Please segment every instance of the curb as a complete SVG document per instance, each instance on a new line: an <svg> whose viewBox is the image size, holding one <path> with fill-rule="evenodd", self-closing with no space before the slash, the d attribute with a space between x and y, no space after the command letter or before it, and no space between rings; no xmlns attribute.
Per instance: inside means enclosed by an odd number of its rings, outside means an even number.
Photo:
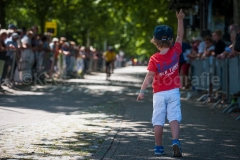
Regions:
<svg viewBox="0 0 240 160"><path fill-rule="evenodd" d="M90 160L98 160L107 159L111 159L111 157L115 152L117 148L118 147L111 147L113 146L117 146L112 144L120 143L119 142L117 135L118 133L121 129L122 128L123 117L121 117L122 119L116 119L116 121L114 125L115 126L112 131L109 132L104 140L104 141L97 152L96 152ZM123 108L122 111L125 112L125 105L123 103L119 102ZM120 118L119 116L118 118ZM124 116L124 113L123 114Z"/></svg>

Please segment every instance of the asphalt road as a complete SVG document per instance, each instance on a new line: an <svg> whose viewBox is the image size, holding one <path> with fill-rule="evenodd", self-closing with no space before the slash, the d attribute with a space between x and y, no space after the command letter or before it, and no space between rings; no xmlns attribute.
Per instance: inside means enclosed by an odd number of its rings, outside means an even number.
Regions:
<svg viewBox="0 0 240 160"><path fill-rule="evenodd" d="M137 68L131 67L127 68L123 68L114 70L116 74L112 76L111 81L105 81L105 74L94 73L93 75L86 75L84 79L79 79L63 80L53 83L43 83L44 85L33 85L25 87L21 87L21 89L17 90L13 90L5 88L7 90L6 94L0 94L0 115L1 119L0 124L0 130L9 128L20 125L27 125L32 123L36 123L44 120L48 120L53 119L61 115L69 114L76 111L84 109L89 106L109 99L113 99L120 95L125 94L134 94L137 92L140 85L143 80L138 77L143 75L144 72L146 72L146 67L139 67Z"/></svg>

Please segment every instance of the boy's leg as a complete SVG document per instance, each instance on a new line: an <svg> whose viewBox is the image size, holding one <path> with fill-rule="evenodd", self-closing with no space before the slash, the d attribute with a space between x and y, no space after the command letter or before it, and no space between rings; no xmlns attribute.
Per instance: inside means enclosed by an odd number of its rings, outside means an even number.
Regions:
<svg viewBox="0 0 240 160"><path fill-rule="evenodd" d="M173 139L172 144L173 153L173 157L182 157L182 152L180 142L178 139L179 139L179 134L180 126L178 121L176 120L170 122L170 126L172 134Z"/></svg>
<svg viewBox="0 0 240 160"><path fill-rule="evenodd" d="M162 146L162 140L163 130L163 126L159 125L155 125L157 126L154 126L154 130L155 136L156 146Z"/></svg>
<svg viewBox="0 0 240 160"><path fill-rule="evenodd" d="M180 95L179 90L172 90L169 94L167 106L167 117L169 121L172 134L173 138L174 139L178 139L179 137L180 124L179 123L181 120L182 119L181 110Z"/></svg>
<svg viewBox="0 0 240 160"><path fill-rule="evenodd" d="M173 139L179 139L179 135L180 125L178 121L176 120L170 122L170 126L172 134Z"/></svg>
<svg viewBox="0 0 240 160"><path fill-rule="evenodd" d="M180 143L178 139L179 137L179 133L180 127L179 122L180 122L182 118L181 114L181 110L180 105L181 107L180 100L180 95L179 90L173 90L169 92L167 107L167 117L170 123L170 126L173 138L172 144L173 152L173 157L182 157L182 154L181 147Z"/></svg>
<svg viewBox="0 0 240 160"><path fill-rule="evenodd" d="M152 123L154 127L155 137L156 145L155 143L154 153L157 155L163 155L164 153L164 147L162 145L162 141L163 127L165 122L166 110L165 98L165 94L158 92L160 93L155 93L153 96L153 110Z"/></svg>

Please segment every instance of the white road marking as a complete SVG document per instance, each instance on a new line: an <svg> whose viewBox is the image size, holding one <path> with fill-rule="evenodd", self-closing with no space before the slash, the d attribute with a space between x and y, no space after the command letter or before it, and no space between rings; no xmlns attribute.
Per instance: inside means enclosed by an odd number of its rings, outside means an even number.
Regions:
<svg viewBox="0 0 240 160"><path fill-rule="evenodd" d="M57 86L53 86L55 87L51 87L53 88L48 91L51 92L52 92L56 90L57 89L59 88Z"/></svg>
<svg viewBox="0 0 240 160"><path fill-rule="evenodd" d="M89 89L87 89L83 92L86 93L90 92L89 91Z"/></svg>
<svg viewBox="0 0 240 160"><path fill-rule="evenodd" d="M74 90L74 88L69 88L66 92L68 93Z"/></svg>

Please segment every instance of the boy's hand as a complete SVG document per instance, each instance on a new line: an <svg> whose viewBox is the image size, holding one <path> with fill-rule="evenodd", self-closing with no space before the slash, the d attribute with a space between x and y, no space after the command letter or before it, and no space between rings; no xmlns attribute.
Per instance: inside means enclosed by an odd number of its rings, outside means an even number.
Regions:
<svg viewBox="0 0 240 160"><path fill-rule="evenodd" d="M139 94L136 101L138 101L144 98L144 93L139 93Z"/></svg>
<svg viewBox="0 0 240 160"><path fill-rule="evenodd" d="M184 19L185 15L182 11L182 8L179 13L176 11L176 17L179 19Z"/></svg>

